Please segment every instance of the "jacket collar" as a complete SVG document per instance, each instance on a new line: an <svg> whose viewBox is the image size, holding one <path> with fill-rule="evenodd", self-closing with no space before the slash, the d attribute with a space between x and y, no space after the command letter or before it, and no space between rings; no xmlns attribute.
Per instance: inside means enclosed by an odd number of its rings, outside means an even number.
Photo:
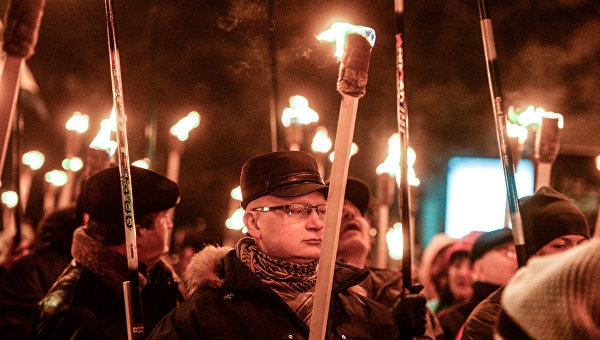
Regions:
<svg viewBox="0 0 600 340"><path fill-rule="evenodd" d="M251 272L249 268L236 258L235 251L228 247L206 246L193 257L183 276L189 295L201 287L224 288L228 290L240 290L251 289L265 286L258 277ZM370 273L366 270L360 269L337 261L334 275L332 289L333 294L357 285L365 279Z"/></svg>

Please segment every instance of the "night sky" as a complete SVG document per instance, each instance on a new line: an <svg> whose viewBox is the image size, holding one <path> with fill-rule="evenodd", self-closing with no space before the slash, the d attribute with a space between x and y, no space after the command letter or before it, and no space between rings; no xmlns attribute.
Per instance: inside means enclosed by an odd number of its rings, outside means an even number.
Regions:
<svg viewBox="0 0 600 340"><path fill-rule="evenodd" d="M166 173L170 126L193 110L200 112L201 122L185 143L179 182L182 188L182 199L175 216L175 226L206 223L203 239L218 241L230 206L229 191L238 185L240 168L248 157L272 150L270 117L273 100L279 118L291 95L305 96L331 135L335 133L341 96L335 91L339 65L333 55L333 44L319 42L315 37L337 20L374 28L377 36L371 56L366 96L360 99L354 137L360 151L350 161L349 174L367 179L376 194L376 166L386 158L388 138L396 132L395 23L393 0L347 1L272 1L273 12L266 1L115 0L115 17L122 72L130 157L134 160L151 156L153 170ZM484 57L477 1L442 0L405 1L405 71L410 143L417 153L416 173L421 180L420 197L439 197L448 159L457 156L499 157ZM521 110L531 105L562 114L566 122L561 134L561 154L585 156L600 154L600 64L600 4L597 0L489 1L488 5L493 24L500 78L506 105ZM64 154L65 122L75 110L90 115L90 128L83 138L83 145L88 145L112 107L112 97L104 5L103 1L47 0L35 54L28 61L48 110L47 116L25 111L21 144L24 151L35 147L47 155L46 171L57 168ZM277 126L277 149L286 149L283 127ZM146 124L156 121L156 140L146 137ZM316 124L305 128L307 151ZM0 1L4 12L7 1Z"/></svg>

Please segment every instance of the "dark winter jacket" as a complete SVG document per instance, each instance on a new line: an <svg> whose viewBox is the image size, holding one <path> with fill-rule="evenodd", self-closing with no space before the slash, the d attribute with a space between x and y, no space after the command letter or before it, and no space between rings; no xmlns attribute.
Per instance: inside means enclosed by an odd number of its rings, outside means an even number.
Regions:
<svg viewBox="0 0 600 340"><path fill-rule="evenodd" d="M70 256L66 257L51 251L42 250L25 256L12 265L0 281L0 333L8 339L24 339L27 333L28 325L36 309L37 304L71 260Z"/></svg>
<svg viewBox="0 0 600 340"><path fill-rule="evenodd" d="M73 249L74 259L37 306L29 336L30 339L97 339L110 340L127 339L127 332L123 285L123 281L130 281L126 258L120 254L112 252L90 237L79 228L74 234ZM165 262L160 262L146 273L141 263L139 268L144 328L147 335L159 320L184 299L178 287L179 280L170 266Z"/></svg>
<svg viewBox="0 0 600 340"><path fill-rule="evenodd" d="M501 286L480 282L473 282L473 294L470 300L460 304L451 307L441 312L438 316L438 318L443 327L446 339L449 340L455 339L461 330L464 323L469 315L476 306L493 292Z"/></svg>
<svg viewBox="0 0 600 340"><path fill-rule="evenodd" d="M16 261L0 279L0 333L4 338L16 340L25 338L29 322L35 311L38 301L44 296L51 286L71 261L72 232L82 224L81 213L73 206L57 210L45 217L40 223L34 243L32 247L32 252Z"/></svg>
<svg viewBox="0 0 600 340"><path fill-rule="evenodd" d="M189 289L195 292L190 298L161 320L149 337L151 339L283 339L308 339L309 331L307 326L274 291L267 286L244 264L236 257L235 251L225 252L228 248L207 247L196 255L186 270L185 279ZM327 339L398 339L397 329L388 311L383 305L361 296L349 289L358 284L368 275L367 271L350 266L338 264L335 269L332 292L331 309L328 320Z"/></svg>
<svg viewBox="0 0 600 340"><path fill-rule="evenodd" d="M461 339L474 340L483 340L487 339L492 340L494 339L494 333L499 316L502 311L501 299L504 286L502 286L476 306L465 322L463 333Z"/></svg>

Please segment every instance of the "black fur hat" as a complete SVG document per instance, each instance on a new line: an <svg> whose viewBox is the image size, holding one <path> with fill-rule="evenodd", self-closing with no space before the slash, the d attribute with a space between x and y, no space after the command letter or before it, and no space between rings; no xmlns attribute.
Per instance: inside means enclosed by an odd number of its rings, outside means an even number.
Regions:
<svg viewBox="0 0 600 340"><path fill-rule="evenodd" d="M89 214L90 219L105 224L123 224L123 209L121 185L121 178L118 167L112 167L101 171L89 178L84 185L81 194L81 202L83 211ZM131 173L131 186L134 217L137 222L140 217L155 212L163 211L175 206L180 198L178 184L153 171L133 166L129 169Z"/></svg>

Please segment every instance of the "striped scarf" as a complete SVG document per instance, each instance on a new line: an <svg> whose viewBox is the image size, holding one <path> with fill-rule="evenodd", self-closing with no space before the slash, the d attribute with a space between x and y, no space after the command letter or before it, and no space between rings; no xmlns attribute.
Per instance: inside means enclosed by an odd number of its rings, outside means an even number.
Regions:
<svg viewBox="0 0 600 340"><path fill-rule="evenodd" d="M282 261L269 256L259 251L254 241L251 237L245 237L239 240L235 248L237 257L257 275L264 284L268 286L279 295L298 316L309 326L312 309L314 294L314 288L316 281L316 270L318 259L306 264L298 264Z"/></svg>

